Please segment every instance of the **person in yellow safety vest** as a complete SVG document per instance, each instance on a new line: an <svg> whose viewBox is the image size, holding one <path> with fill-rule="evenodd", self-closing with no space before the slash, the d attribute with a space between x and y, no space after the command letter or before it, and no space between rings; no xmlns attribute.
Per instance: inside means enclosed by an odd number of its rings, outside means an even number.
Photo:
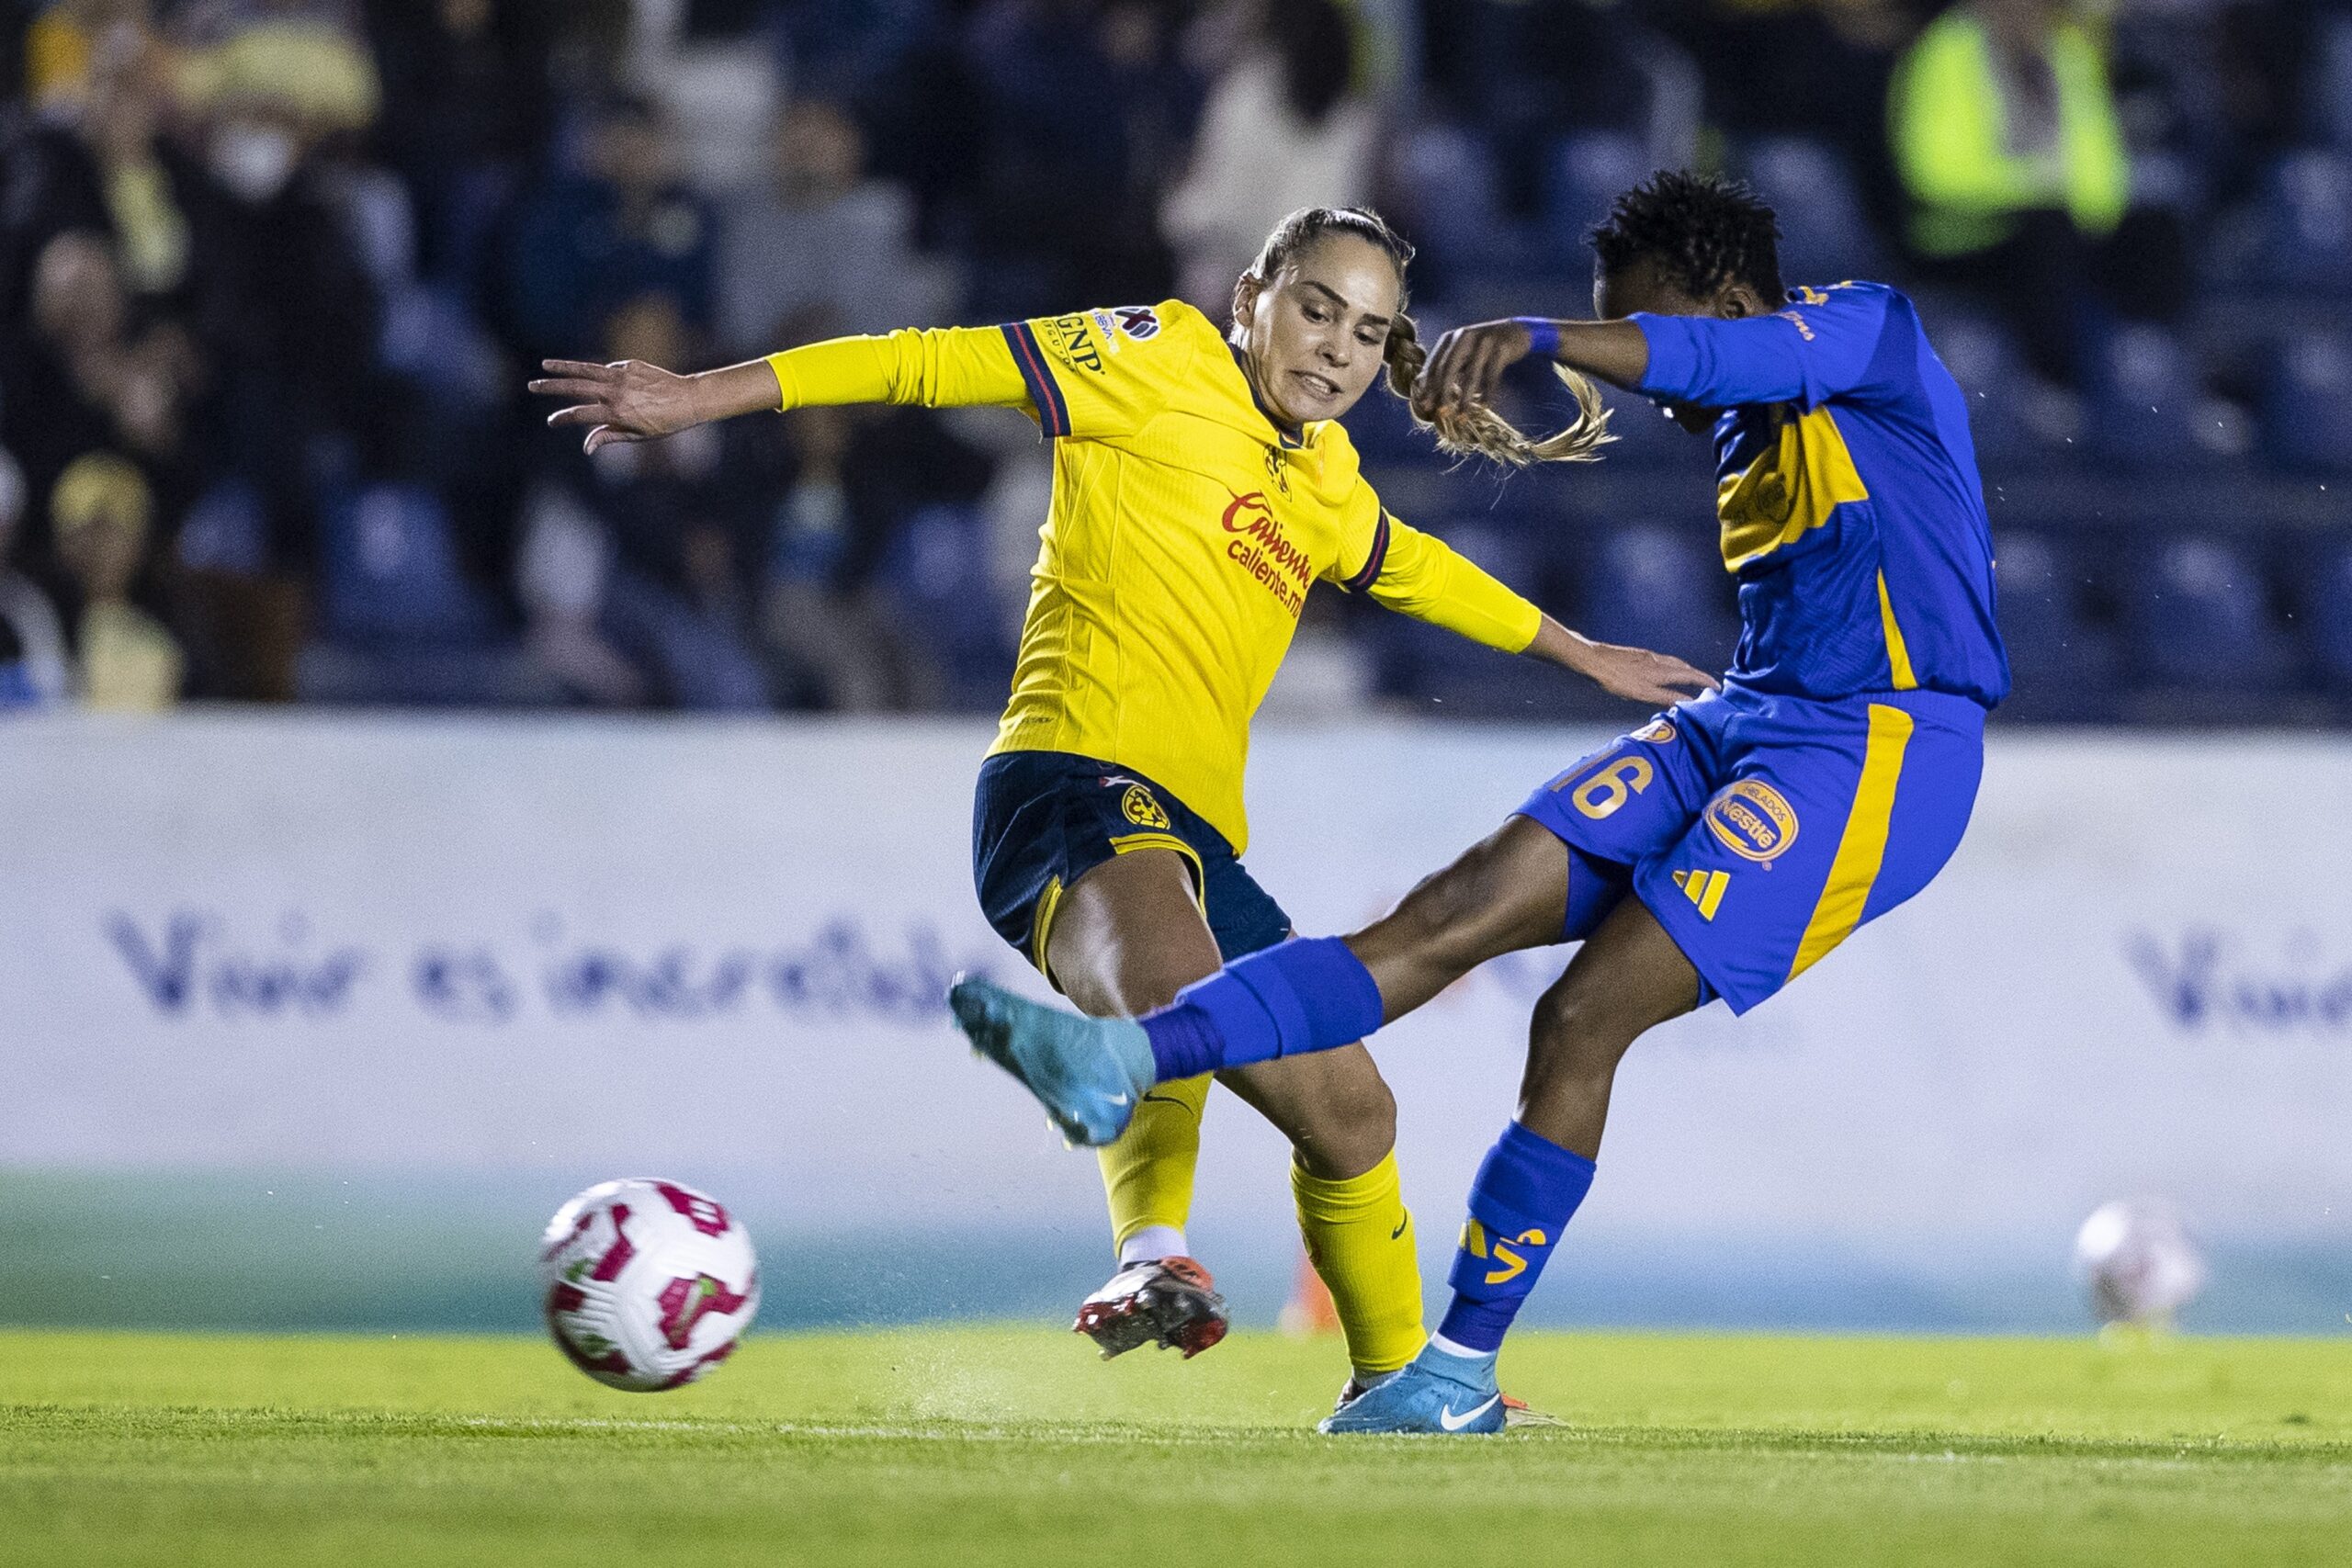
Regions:
<svg viewBox="0 0 2352 1568"><path fill-rule="evenodd" d="M1985 292L2008 316L2036 369L2053 381L2074 383L2081 303L2090 288L2108 295L2127 316L2167 316L2177 289L2177 236L2118 234L2132 206L2132 169L2109 82L2104 26L2075 0L1962 0L1928 26L1897 63L1888 96L1888 130L1894 163L1909 201L1907 240L1925 276Z"/></svg>
<svg viewBox="0 0 2352 1568"><path fill-rule="evenodd" d="M1968 0L1943 14L1922 33L1896 67L1890 109L1890 129L1898 171L1916 207L1908 232L1913 247L1928 256L1979 253L2015 235L2023 214L2037 209L2064 210L2085 234L2104 236L2115 231L2130 198L2130 171L2098 30L2061 0Z"/></svg>

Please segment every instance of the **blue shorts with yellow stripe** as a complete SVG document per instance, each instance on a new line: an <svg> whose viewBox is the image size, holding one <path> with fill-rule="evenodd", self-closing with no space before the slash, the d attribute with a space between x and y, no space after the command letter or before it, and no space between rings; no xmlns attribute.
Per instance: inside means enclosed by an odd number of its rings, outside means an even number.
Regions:
<svg viewBox="0 0 2352 1568"><path fill-rule="evenodd" d="M1226 961L1274 945L1291 934L1291 919L1243 867L1223 835L1167 790L1131 769L1080 754L1043 750L998 753L983 762L975 797L973 874L983 911L999 935L1043 971L1058 899L1086 873L1119 854L1148 849L1169 849L1186 859L1205 919Z"/></svg>
<svg viewBox="0 0 2352 1568"><path fill-rule="evenodd" d="M1984 709L1966 697L1917 690L1823 701L1770 694L1730 683L1723 691L1675 707L1557 776L1519 808L1598 865L1582 869L1638 897L1698 969L1705 991L1742 1013L1772 995L1860 927L1922 890L1957 849L1971 814L1982 770ZM1582 938L1605 912L1577 894L1573 870L1569 940Z"/></svg>

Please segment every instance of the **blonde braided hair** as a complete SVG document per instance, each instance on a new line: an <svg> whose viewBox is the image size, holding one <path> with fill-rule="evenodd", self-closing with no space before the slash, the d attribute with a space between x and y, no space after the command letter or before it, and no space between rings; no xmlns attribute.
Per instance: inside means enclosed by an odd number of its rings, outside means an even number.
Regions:
<svg viewBox="0 0 2352 1568"><path fill-rule="evenodd" d="M1423 420L1416 411L1415 423L1433 431L1440 450L1464 457L1482 457L1516 468L1541 462L1594 462L1601 459L1600 447L1619 438L1607 430L1611 416L1594 380L1564 366L1554 365L1554 372L1577 402L1578 418L1550 436L1532 439L1489 405L1475 401L1458 412L1442 415L1434 422ZM1385 348L1391 390L1408 400L1428 357L1412 320L1399 311Z"/></svg>

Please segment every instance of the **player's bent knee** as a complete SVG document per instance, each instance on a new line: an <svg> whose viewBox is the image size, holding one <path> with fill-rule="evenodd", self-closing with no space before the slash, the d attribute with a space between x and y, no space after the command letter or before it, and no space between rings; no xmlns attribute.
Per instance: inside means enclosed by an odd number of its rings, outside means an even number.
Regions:
<svg viewBox="0 0 2352 1568"><path fill-rule="evenodd" d="M1309 1173L1326 1179L1347 1179L1377 1166L1395 1145L1397 1107L1393 1092L1366 1055L1358 1049L1265 1064L1226 1077L1227 1083L1261 1111L1286 1136Z"/></svg>
<svg viewBox="0 0 2352 1568"><path fill-rule="evenodd" d="M1572 1079L1610 1075L1640 1031L1589 984L1580 983L1581 976L1572 976L1555 985L1538 1000L1531 1021L1530 1078L1555 1076Z"/></svg>
<svg viewBox="0 0 2352 1568"><path fill-rule="evenodd" d="M1310 1173L1324 1179L1340 1180L1357 1177L1377 1166L1396 1145L1395 1101L1384 1092L1377 1100L1369 1098L1320 1106L1300 1124L1288 1129L1295 1152Z"/></svg>
<svg viewBox="0 0 2352 1568"><path fill-rule="evenodd" d="M1314 1122L1303 1142L1312 1142L1329 1156L1353 1168L1333 1174L1352 1175L1375 1164L1394 1147L1396 1127L1396 1103L1392 1090L1375 1072L1348 1085L1343 1092L1318 1105Z"/></svg>

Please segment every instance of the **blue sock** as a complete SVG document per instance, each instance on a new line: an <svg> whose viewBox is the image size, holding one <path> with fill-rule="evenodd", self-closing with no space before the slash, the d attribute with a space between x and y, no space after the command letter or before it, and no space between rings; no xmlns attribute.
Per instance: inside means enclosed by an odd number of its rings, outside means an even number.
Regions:
<svg viewBox="0 0 2352 1568"><path fill-rule="evenodd" d="M1529 1294L1566 1226L1589 1190L1595 1173L1594 1161L1533 1134L1514 1120L1487 1156L1473 1184L1462 1240L1448 1282L1455 1293L1437 1332L1442 1338L1475 1351L1498 1351L1517 1311Z"/></svg>
<svg viewBox="0 0 2352 1568"><path fill-rule="evenodd" d="M1383 1021L1383 1004L1375 980L1340 938L1295 939L1247 956L1180 992L1176 1002L1140 1020L1148 1036L1161 1082L1357 1042L1376 1030Z"/></svg>

